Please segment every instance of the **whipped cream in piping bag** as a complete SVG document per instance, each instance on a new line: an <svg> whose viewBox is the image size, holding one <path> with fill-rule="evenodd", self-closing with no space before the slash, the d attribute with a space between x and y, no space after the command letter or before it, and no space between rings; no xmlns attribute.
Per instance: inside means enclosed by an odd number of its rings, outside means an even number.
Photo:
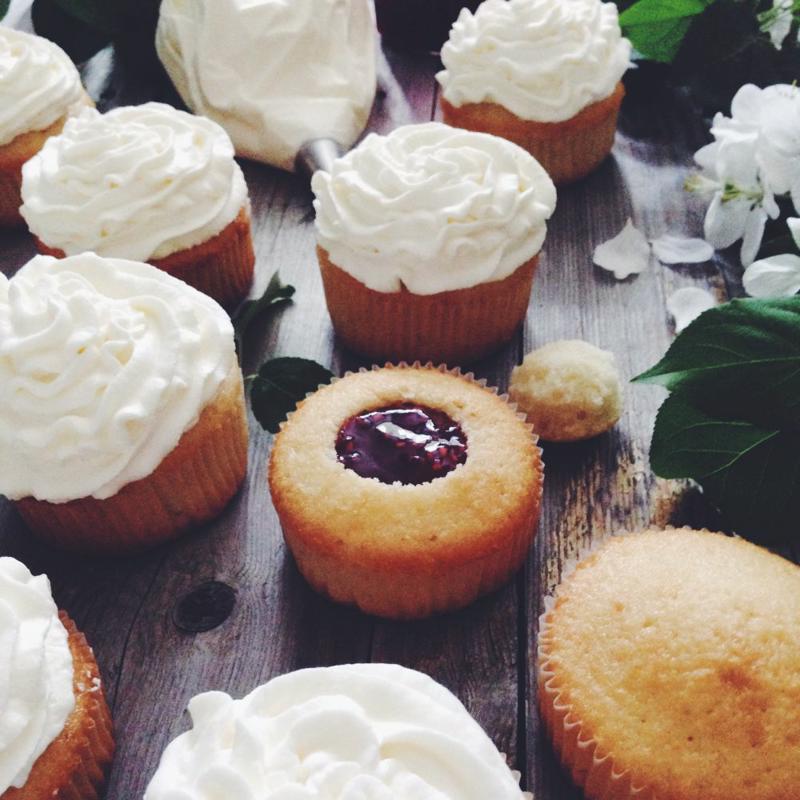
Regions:
<svg viewBox="0 0 800 800"><path fill-rule="evenodd" d="M587 106L610 96L630 64L631 44L621 35L616 4L599 0L485 0L474 14L465 8L460 14L441 53L444 70L437 75L445 99L454 106L485 102L501 105L522 119L543 122L559 122L572 118Z"/></svg>
<svg viewBox="0 0 800 800"><path fill-rule="evenodd" d="M103 115L91 108L68 120L61 134L50 138L39 153L23 166L21 213L33 233L50 247L59 249L70 255L92 250L101 255L144 261L161 258L207 241L233 221L248 201L246 184L227 133L213 122L156 102L137 106L119 107Z"/></svg>
<svg viewBox="0 0 800 800"><path fill-rule="evenodd" d="M545 171L531 155L508 140L434 123L400 127L387 136L370 134L359 146L336 162L330 172L318 171L312 180L318 242L329 254L332 262L375 291L396 293L402 286L420 296L471 287L478 284L505 278L540 251L546 232L546 221L554 211L557 191Z"/></svg>
<svg viewBox="0 0 800 800"><path fill-rule="evenodd" d="M196 696L188 705L194 728L175 739L165 750L158 769L145 794L145 800L211 800L222 797L244 800L395 800L522 800L524 795L506 763L484 731L450 692L427 676L396 665L366 664L302 670L276 678L239 701L219 691Z"/></svg>
<svg viewBox="0 0 800 800"><path fill-rule="evenodd" d="M300 147L310 139L331 138L348 148L364 130L376 92L376 32L372 0L162 0L156 38L156 51L187 107L216 121L229 132L238 154L291 170Z"/></svg>
<svg viewBox="0 0 800 800"><path fill-rule="evenodd" d="M55 503L91 496L102 500L113 495L126 484L149 475L192 426L236 363L231 319L215 301L164 272L145 264L101 257L88 253L60 260L40 255L21 268L11 280L0 282L0 493L14 500L30 496Z"/></svg>
<svg viewBox="0 0 800 800"><path fill-rule="evenodd" d="M13 558L3 557L0 561L0 796L11 787L19 788L24 785L35 762L48 746L61 732L75 705L73 690L73 663L68 644L68 636L58 616L58 611L51 595L49 581L45 575L33 576L23 564Z"/></svg>
<svg viewBox="0 0 800 800"><path fill-rule="evenodd" d="M19 135L31 131L45 130L68 112L70 106L82 100L83 91L79 75L75 66L63 50L47 39L0 25L0 146L7 144Z"/></svg>

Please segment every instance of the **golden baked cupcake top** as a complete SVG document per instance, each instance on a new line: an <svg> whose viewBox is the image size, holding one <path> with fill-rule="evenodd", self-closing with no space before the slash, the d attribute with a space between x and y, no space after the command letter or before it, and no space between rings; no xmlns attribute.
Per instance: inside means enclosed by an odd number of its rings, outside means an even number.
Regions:
<svg viewBox="0 0 800 800"><path fill-rule="evenodd" d="M542 619L539 649L539 692L543 714L562 758L589 797L639 797L663 800L794 800L800 792L800 567L747 542L717 534L680 529L614 537L582 562L556 591L554 602Z"/></svg>

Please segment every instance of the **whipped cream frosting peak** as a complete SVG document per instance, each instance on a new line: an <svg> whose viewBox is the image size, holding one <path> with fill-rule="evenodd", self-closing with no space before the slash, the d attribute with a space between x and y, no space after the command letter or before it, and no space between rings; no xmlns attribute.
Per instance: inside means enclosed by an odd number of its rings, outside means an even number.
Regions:
<svg viewBox="0 0 800 800"><path fill-rule="evenodd" d="M48 746L61 732L75 705L73 689L73 664L66 631L59 618L57 608L52 598L48 579L45 575L33 576L23 564L13 558L1 557L0 562L0 796L11 787L19 788L24 785L35 762Z"/></svg>
<svg viewBox="0 0 800 800"><path fill-rule="evenodd" d="M0 25L0 146L7 144L21 134L46 129L67 113L70 107L81 100L83 91L77 69L63 50L47 39Z"/></svg>
<svg viewBox="0 0 800 800"><path fill-rule="evenodd" d="M507 765L487 735L451 693L426 675L394 665L364 664L302 670L278 677L238 701L219 691L198 695L189 704L194 728L175 739L166 749L158 769L145 794L145 800L214 800L221 797L242 800L488 800L522 800L523 793Z"/></svg>
<svg viewBox="0 0 800 800"><path fill-rule="evenodd" d="M300 147L310 139L331 137L348 148L364 130L376 92L376 33L372 0L162 0L156 36L157 53L176 88L188 107L217 121L230 133L238 154L290 170Z"/></svg>
<svg viewBox="0 0 800 800"><path fill-rule="evenodd" d="M224 130L212 121L157 103L148 103L138 106L119 107L103 115L91 108L68 120L61 134L50 138L39 153L23 166L21 213L33 234L48 246L71 255L92 250L101 255L143 261L158 259L207 241L232 222L247 203L247 188L240 168L234 160L233 146Z"/></svg>
<svg viewBox="0 0 800 800"><path fill-rule="evenodd" d="M572 118L589 105L609 97L629 66L631 45L621 34L616 4L599 0L485 0L474 14L467 9L462 10L441 53L444 70L437 75L445 99L454 106L486 102L501 105L522 119L543 122L559 122Z"/></svg>
<svg viewBox="0 0 800 800"><path fill-rule="evenodd" d="M359 146L335 162L330 172L318 171L312 179L318 241L333 263L376 292L397 292L403 287L415 294L425 295L466 288L505 278L538 253L545 238L546 222L556 207L556 190L547 173L529 153L505 139L433 123L400 127L387 136L370 134Z"/></svg>
<svg viewBox="0 0 800 800"><path fill-rule="evenodd" d="M153 266L88 253L59 260L37 255L0 288L0 493L15 500L30 496L55 503L91 496L102 500L113 495L126 484L149 475L192 426L236 363L232 325L226 313L215 301Z"/></svg>

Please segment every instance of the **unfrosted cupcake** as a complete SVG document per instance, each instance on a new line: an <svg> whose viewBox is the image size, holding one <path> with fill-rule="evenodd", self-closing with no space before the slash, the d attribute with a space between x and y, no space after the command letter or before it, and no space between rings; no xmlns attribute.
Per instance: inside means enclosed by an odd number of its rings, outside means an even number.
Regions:
<svg viewBox="0 0 800 800"><path fill-rule="evenodd" d="M218 514L240 487L247 465L247 435L241 373L236 359L231 322L219 304L166 273L145 264L84 254L60 260L38 255L9 280L0 278L0 493L15 501L20 514L34 532L56 546L94 553L118 553L150 547Z"/></svg>
<svg viewBox="0 0 800 800"><path fill-rule="evenodd" d="M114 750L112 724L95 658L86 640L66 614L58 611L51 595L49 581L45 575L35 576L18 560L0 557L0 743L0 796L5 800L51 800L55 798L74 800L95 800L99 797Z"/></svg>
<svg viewBox="0 0 800 800"><path fill-rule="evenodd" d="M89 109L67 123L61 134L49 140L38 155L24 165L21 212L43 253L60 257L91 251L103 256L150 262L231 308L249 292L254 266L247 187L226 132L213 122L156 102L114 109L104 115Z"/></svg>
<svg viewBox="0 0 800 800"><path fill-rule="evenodd" d="M358 147L334 163L330 172L318 171L313 178L319 259L327 304L336 333L349 348L373 359L461 363L485 356L509 340L525 316L538 257L556 201L555 187L542 168L528 153L512 143L494 136L455 129L438 123L404 126L383 137L372 133Z"/></svg>
<svg viewBox="0 0 800 800"><path fill-rule="evenodd" d="M800 567L742 540L684 529L615 537L579 564L558 589L541 621L539 640L539 697L542 714L561 760L590 800L792 800L800 795Z"/></svg>
<svg viewBox="0 0 800 800"><path fill-rule="evenodd" d="M474 14L467 10L462 11L441 54L445 69L436 76L442 88L440 99L445 121L455 126L495 134L515 142L533 154L558 185L581 179L597 167L612 150L620 104L624 95L621 79L629 65L631 44L621 36L616 4L589 0L485 0Z"/></svg>
<svg viewBox="0 0 800 800"><path fill-rule="evenodd" d="M276 678L237 701L221 691L198 695L188 704L193 728L177 738L166 748L158 768L145 793L145 800L204 800L211 796L228 798L358 800L523 800L528 797L491 740L454 695L424 674L392 664L355 664L295 671Z"/></svg>
<svg viewBox="0 0 800 800"><path fill-rule="evenodd" d="M315 589L340 602L355 604L365 612L392 618L417 618L462 607L505 583L524 561L535 533L542 491L543 467L535 435L506 399L468 376L441 367L388 367L348 375L305 399L284 425L275 440L269 466L269 487L288 545L301 572Z"/></svg>
<svg viewBox="0 0 800 800"><path fill-rule="evenodd" d="M24 223L19 213L21 176L22 165L38 152L48 138L60 132L68 117L93 103L83 89L78 72L66 53L49 40L0 25L0 226L11 226Z"/></svg>

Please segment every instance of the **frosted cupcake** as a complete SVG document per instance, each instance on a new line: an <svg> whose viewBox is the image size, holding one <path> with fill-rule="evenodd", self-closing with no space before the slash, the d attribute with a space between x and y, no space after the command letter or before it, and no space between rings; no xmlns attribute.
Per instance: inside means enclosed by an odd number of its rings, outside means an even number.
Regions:
<svg viewBox="0 0 800 800"><path fill-rule="evenodd" d="M34 576L19 560L0 557L0 740L0 796L5 800L49 800L56 798L90 800L99 796L114 750L111 719L97 665L92 650L66 614L58 611L51 595L49 581L45 575Z"/></svg>
<svg viewBox="0 0 800 800"><path fill-rule="evenodd" d="M542 714L561 760L590 800L789 800L800 796L800 579L800 567L743 540L683 529L614 537L582 562L558 589L540 624L538 692Z"/></svg>
<svg viewBox="0 0 800 800"><path fill-rule="evenodd" d="M155 775L145 793L145 800L203 800L211 796L231 798L361 800L400 798L431 800L523 800L527 796L491 740L452 693L422 673L391 664L356 664L296 671L276 678L237 701L221 691L202 694L189 701L193 727L167 746Z"/></svg>
<svg viewBox="0 0 800 800"><path fill-rule="evenodd" d="M499 137L455 129L438 123L404 126L383 137L372 133L358 147L334 163L330 172L318 171L313 178L319 259L327 304L336 333L349 348L373 359L461 363L485 356L509 340L525 316L538 257L556 201L555 187L541 166L525 150Z"/></svg>
<svg viewBox="0 0 800 800"><path fill-rule="evenodd" d="M469 376L442 367L390 366L348 375L305 399L282 427L274 443L269 466L270 491L288 545L302 574L316 590L339 602L352 603L365 612L391 618L419 618L460 608L503 585L523 564L536 531L542 493L543 467L535 434L505 398Z"/></svg>
<svg viewBox="0 0 800 800"><path fill-rule="evenodd" d="M82 86L78 72L68 56L57 45L41 37L0 26L0 226L11 226L24 223L19 213L21 176L22 165L38 152L48 138L60 132L67 118L91 103Z"/></svg>
<svg viewBox="0 0 800 800"><path fill-rule="evenodd" d="M246 470L247 437L241 373L235 355L232 326L225 311L211 299L169 275L146 264L84 254L60 260L36 256L10 280L0 279L0 493L13 500L30 529L53 545L91 553L119 553L151 547L219 514L241 484Z"/></svg>
<svg viewBox="0 0 800 800"><path fill-rule="evenodd" d="M620 80L629 66L631 44L621 35L616 4L591 0L485 0L474 14L464 9L455 24L441 54L445 69L436 76L442 88L440 99L445 121L452 125L502 136L527 149L537 158L557 184L571 183L587 175L605 159L613 145L619 108L625 92Z"/></svg>
<svg viewBox="0 0 800 800"><path fill-rule="evenodd" d="M69 121L60 135L49 140L38 155L23 166L22 213L42 252L59 257L90 251L103 256L149 262L230 307L242 299L251 287L254 265L247 188L227 134L215 123L156 102L139 106L121 107L102 115L92 109Z"/></svg>

